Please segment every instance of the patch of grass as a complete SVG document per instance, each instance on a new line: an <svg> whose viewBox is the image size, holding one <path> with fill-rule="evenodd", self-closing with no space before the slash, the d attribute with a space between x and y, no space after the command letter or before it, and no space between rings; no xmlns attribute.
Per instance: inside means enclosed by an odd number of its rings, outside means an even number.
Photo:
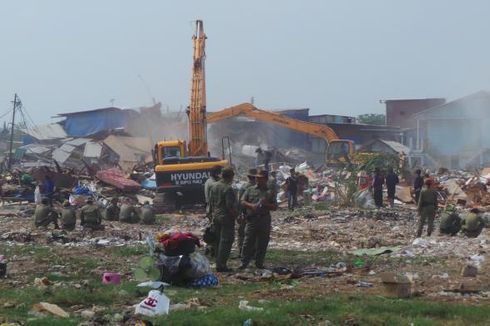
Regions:
<svg viewBox="0 0 490 326"><path fill-rule="evenodd" d="M330 205L329 204L324 202L319 202L321 203L315 203L313 207L315 209L313 210L322 211L326 211L330 209Z"/></svg>
<svg viewBox="0 0 490 326"><path fill-rule="evenodd" d="M275 266L286 266L286 267L311 265L313 264L327 266L331 264L342 260L340 253L333 251L314 251L316 252L308 251L282 250L281 249L268 249L266 259L266 264L271 264Z"/></svg>
<svg viewBox="0 0 490 326"><path fill-rule="evenodd" d="M165 317L155 319L156 324L168 323L174 325L213 325L222 324L241 325L246 319L251 319L259 325L304 325L317 324L328 319L335 324L343 324L349 322L364 325L406 325L412 323L416 325L465 325L469 323L473 325L484 325L490 312L490 306L479 306L459 305L443 303L429 303L419 300L395 300L378 297L362 296L333 296L297 302L284 300L275 300L261 306L265 310L257 312L242 311L238 309L238 298L226 305L216 306L202 312L196 311L180 311L172 313Z"/></svg>
<svg viewBox="0 0 490 326"><path fill-rule="evenodd" d="M42 259L50 257L51 249L48 247L30 244L20 245L14 245L8 246L10 245L0 244L0 252L8 258L15 255L22 256L31 255L37 258Z"/></svg>
<svg viewBox="0 0 490 326"><path fill-rule="evenodd" d="M107 249L109 252L108 254L115 255L121 257L136 256L147 255L149 252L148 246L144 245L130 246L125 246L112 247Z"/></svg>

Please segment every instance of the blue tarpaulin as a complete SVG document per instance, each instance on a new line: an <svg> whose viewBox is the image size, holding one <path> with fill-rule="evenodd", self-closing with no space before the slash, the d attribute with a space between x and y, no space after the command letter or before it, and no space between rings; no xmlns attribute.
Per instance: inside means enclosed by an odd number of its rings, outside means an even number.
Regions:
<svg viewBox="0 0 490 326"><path fill-rule="evenodd" d="M96 134L100 132L113 129L124 128L126 127L131 117L135 112L128 110L113 109L109 110L97 110L64 115L67 119L63 122L64 128L69 137L84 137Z"/></svg>

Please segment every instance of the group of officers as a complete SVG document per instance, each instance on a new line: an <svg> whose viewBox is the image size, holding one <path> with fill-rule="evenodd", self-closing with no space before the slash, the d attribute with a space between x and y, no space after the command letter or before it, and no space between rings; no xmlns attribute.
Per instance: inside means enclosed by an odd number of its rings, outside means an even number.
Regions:
<svg viewBox="0 0 490 326"><path fill-rule="evenodd" d="M421 170L416 170L416 176L414 180L414 190L418 213L419 217L417 229L417 237L421 237L423 232L424 225L427 224L427 235L430 236L434 229L434 220L436 216L438 208L438 195L437 191L434 187L434 180L427 173L423 178ZM484 223L481 213L478 209L473 209L462 218L451 209L446 209L441 215L439 229L440 233L454 236L460 231L468 237L476 237L483 231Z"/></svg>
<svg viewBox="0 0 490 326"><path fill-rule="evenodd" d="M155 220L155 213L148 200L140 207L135 207L132 203L131 199L125 197L120 206L118 197L112 198L108 206L103 211L90 196L86 201L85 205L78 209L67 200L64 201L61 209L57 209L52 206L49 198L44 197L36 207L34 214L34 223L35 227L46 227L53 224L56 230L60 228L58 221L61 217L61 229L68 231L72 231L76 228L77 219L80 220L80 224L84 229L95 230L101 230L105 228L102 222L103 218L109 221L119 221L125 223L131 223L154 224Z"/></svg>
<svg viewBox="0 0 490 326"><path fill-rule="evenodd" d="M238 234L237 245L241 262L240 270L246 269L254 258L256 268L264 269L264 261L270 237L271 227L271 211L275 211L278 205L276 200L278 189L275 171L269 175L267 170L250 169L247 174L248 182L240 188L238 192L233 189L232 184L235 175L233 169L227 167L222 170L218 168L213 169L211 176L205 183L205 195L207 206L207 215L211 222L211 227L215 242L211 244L211 252L216 256L216 268L218 272L232 272L227 264L235 238L235 227Z"/></svg>

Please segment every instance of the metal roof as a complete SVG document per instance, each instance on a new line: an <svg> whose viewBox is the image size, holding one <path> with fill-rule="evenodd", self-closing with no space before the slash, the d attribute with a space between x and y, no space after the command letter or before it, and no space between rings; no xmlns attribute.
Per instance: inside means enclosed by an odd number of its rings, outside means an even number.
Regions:
<svg viewBox="0 0 490 326"><path fill-rule="evenodd" d="M85 144L84 152L83 156L89 158L98 158L101 156L102 150L102 145L98 143L90 142L89 142Z"/></svg>
<svg viewBox="0 0 490 326"><path fill-rule="evenodd" d="M62 139L67 137L66 133L60 124L56 123L49 124L39 125L32 128L28 128L21 130L26 134L38 140Z"/></svg>

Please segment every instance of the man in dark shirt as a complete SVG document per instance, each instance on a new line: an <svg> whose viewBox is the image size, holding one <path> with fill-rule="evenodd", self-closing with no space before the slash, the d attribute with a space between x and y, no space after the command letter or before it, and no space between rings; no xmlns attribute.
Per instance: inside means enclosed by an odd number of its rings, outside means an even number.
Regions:
<svg viewBox="0 0 490 326"><path fill-rule="evenodd" d="M414 187L415 201L416 204L418 204L419 199L422 188L424 184L424 179L421 175L421 171L422 170L418 169L415 171L416 175L413 187Z"/></svg>
<svg viewBox="0 0 490 326"><path fill-rule="evenodd" d="M396 190L396 186L399 182L399 180L398 176L394 173L393 168L390 167L388 170L388 173L385 179L386 179L386 183L388 199L390 207L394 207L394 202Z"/></svg>
<svg viewBox="0 0 490 326"><path fill-rule="evenodd" d="M373 195L375 203L375 205L380 209L383 205L383 189L384 179L379 168L375 168L375 173L373 179L373 185L372 183L373 189Z"/></svg>
<svg viewBox="0 0 490 326"><path fill-rule="evenodd" d="M298 180L296 174L295 169L291 169L290 172L290 177L288 177L286 181L287 191L288 205L288 209L292 211L297 205L297 198Z"/></svg>

